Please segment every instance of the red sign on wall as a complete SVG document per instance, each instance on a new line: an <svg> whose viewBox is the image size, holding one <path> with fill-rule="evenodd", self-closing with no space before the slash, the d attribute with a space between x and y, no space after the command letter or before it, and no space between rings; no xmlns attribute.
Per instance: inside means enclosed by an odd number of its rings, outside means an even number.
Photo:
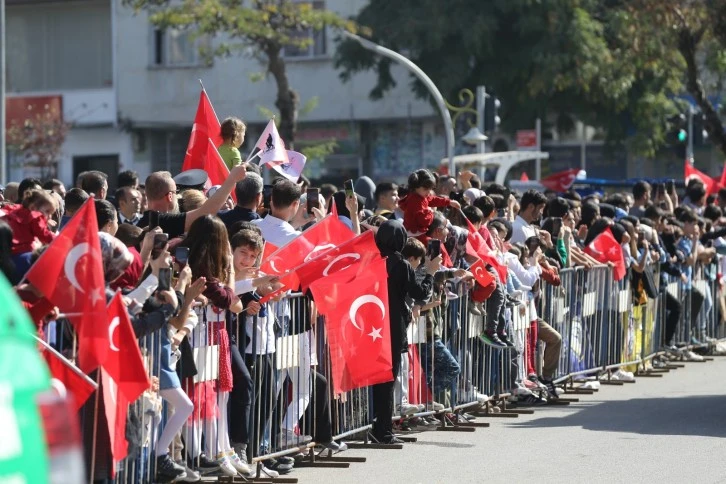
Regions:
<svg viewBox="0 0 726 484"><path fill-rule="evenodd" d="M516 144L518 150L537 150L537 135L536 130L518 130L516 133Z"/></svg>
<svg viewBox="0 0 726 484"><path fill-rule="evenodd" d="M33 121L39 116L47 116L49 120L57 121L61 122L63 118L62 103L62 96L40 96L36 97L8 97L6 100L6 130L15 125L22 126L26 124L26 120Z"/></svg>

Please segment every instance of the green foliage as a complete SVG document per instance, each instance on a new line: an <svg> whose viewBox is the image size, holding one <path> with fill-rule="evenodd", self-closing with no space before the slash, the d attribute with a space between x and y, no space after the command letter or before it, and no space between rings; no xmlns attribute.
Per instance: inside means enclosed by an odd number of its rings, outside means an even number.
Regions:
<svg viewBox="0 0 726 484"><path fill-rule="evenodd" d="M447 98L452 100L460 89L484 84L502 100L503 129L511 131L533 125L536 117L559 119L558 123L575 117L604 130L609 143L625 143L637 154L653 156L665 140L665 117L678 111L674 98L687 90L693 94L686 75L689 59L682 47L684 25L674 12L680 8L687 20L685 28L697 32L703 26L715 35L705 35L697 44L695 59L701 69L697 74L707 90L721 89L726 68L726 0L699 2L688 0L452 0L445 2L434 0L371 0L355 20L372 30L372 40L407 55L428 74ZM391 73L391 62L366 51L351 40L341 43L336 54L336 63L344 82L357 72L371 70L376 71L378 82L369 95L375 100L396 85ZM423 86L412 77L412 87L420 97L429 96ZM709 70L708 82L703 79L703 67Z"/></svg>

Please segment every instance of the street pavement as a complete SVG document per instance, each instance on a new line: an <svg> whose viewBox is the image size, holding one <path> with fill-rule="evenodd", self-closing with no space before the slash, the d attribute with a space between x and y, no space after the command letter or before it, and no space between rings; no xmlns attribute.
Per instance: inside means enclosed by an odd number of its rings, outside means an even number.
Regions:
<svg viewBox="0 0 726 484"><path fill-rule="evenodd" d="M568 406L536 407L534 415L522 415L517 418L478 418L479 422L490 422L490 428L479 428L474 433L428 431L417 434L418 442L405 444L402 450L351 449L340 455L367 457L367 463L353 463L349 469L302 468L292 473L301 483L370 483L374 484L539 482L592 483L650 482L659 483L726 483L726 358L717 358L704 363L685 363L685 367L666 374L661 378L638 378L636 383L619 386L603 386L594 395L567 395L581 400Z"/></svg>

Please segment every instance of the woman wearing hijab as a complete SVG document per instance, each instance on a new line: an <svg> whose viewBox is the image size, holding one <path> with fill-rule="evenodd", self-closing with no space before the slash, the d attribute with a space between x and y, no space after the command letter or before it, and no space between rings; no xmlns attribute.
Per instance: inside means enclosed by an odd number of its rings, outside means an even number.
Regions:
<svg viewBox="0 0 726 484"><path fill-rule="evenodd" d="M389 220L382 224L378 229L375 240L382 257L385 257L388 276L388 290L393 378L390 382L374 385L373 392L374 421L370 435L374 441L389 444L402 442L393 435L392 426L394 395L394 384L400 368L401 354L407 352L408 346L406 330L413 318L405 301L407 296L414 300L425 301L430 298L433 288L433 275L440 269L441 255L425 262L426 276L418 283L414 271L401 252L407 240L407 233L401 221Z"/></svg>

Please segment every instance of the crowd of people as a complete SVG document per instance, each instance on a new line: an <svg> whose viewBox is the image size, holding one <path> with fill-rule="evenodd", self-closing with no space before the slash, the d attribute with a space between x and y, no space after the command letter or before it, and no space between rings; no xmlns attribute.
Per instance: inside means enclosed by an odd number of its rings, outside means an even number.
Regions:
<svg viewBox="0 0 726 484"><path fill-rule="evenodd" d="M242 162L234 145L239 143L239 126L230 122L222 134L230 145L219 151L230 160L230 175L222 185L209 188L205 172L152 172L142 183L132 170L117 174L115 192L110 195L107 174L97 171L82 172L68 191L61 181L29 178L2 187L0 215L0 267L30 310L41 296L23 276L84 203L95 204L108 300L120 289L137 338L157 337L159 342L149 366L153 386L144 394L145 408L159 409L165 401L167 410L163 425L158 410L141 419L144 437L132 447L152 440L158 479L194 482L212 472L230 476L251 474L250 459L283 447L312 441L337 452L346 449L346 443L333 440L328 401L329 383L318 369L315 302L310 292L294 304L277 276L259 271L266 242L282 248L315 223L334 212L354 233L375 231L375 241L387 265L393 381L372 386L372 441L399 444L393 428L392 415L412 416L422 409L408 400L408 326L422 321L431 340L419 350L434 410L442 410L463 363L448 349L442 321L450 301L458 296L452 287L464 288L469 298L468 317L484 320L480 343L504 352L517 353L511 337L512 316L527 308L534 340L526 348L524 379L511 372L510 393L522 404L539 405L560 396L554 383L563 343L555 321L544 321L535 311L544 284L559 286L561 271L578 266L588 270L606 262L587 247L609 229L621 249L637 303L655 297L652 267L659 266L658 275L679 280L689 305L693 328L704 329L705 316L716 303L723 307L722 297L693 285L696 264L713 280L726 273L719 264L726 251L726 190L709 196L703 184L690 180L681 201L673 182L652 186L641 180L627 193L581 197L575 190L560 194L530 190L520 194L496 183L484 183L469 170L450 177L422 169L411 173L405 185L362 177L354 183L354 194L329 184L320 185L317 207L308 211L309 182L304 176L296 183L281 177L265 186L258 165ZM73 328L51 307L43 314L32 313L40 335L72 360ZM675 331L685 302L667 293L663 349L692 359L700 356L675 347ZM108 437L99 432L94 441L86 434L87 453L94 452L94 479L109 477ZM278 370L275 359L276 343L285 336L296 336L295 369ZM493 282L481 286L470 269L478 257L469 249L474 236L492 258L485 266ZM291 457L265 458L263 472L268 478L291 472L295 462ZM81 411L85 422L103 415L91 398ZM545 346L540 373L533 356L540 341ZM691 334L694 344L710 339L703 331ZM633 379L633 374L619 369L612 378ZM489 398L475 388L470 388L482 405ZM169 271L175 275L171 285L162 283Z"/></svg>

